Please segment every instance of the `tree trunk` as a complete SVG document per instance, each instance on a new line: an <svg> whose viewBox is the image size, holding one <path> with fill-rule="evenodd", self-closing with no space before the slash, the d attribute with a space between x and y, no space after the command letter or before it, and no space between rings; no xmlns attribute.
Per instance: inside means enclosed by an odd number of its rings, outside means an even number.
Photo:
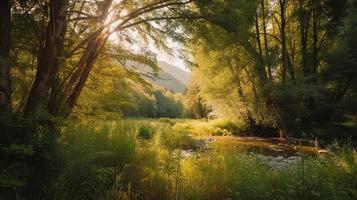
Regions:
<svg viewBox="0 0 357 200"><path fill-rule="evenodd" d="M318 45L319 27L319 13L318 8L319 8L316 4L318 3L314 2L312 14L313 19L312 20L313 41L312 43L313 47L312 57L312 73L315 74L317 73L318 67Z"/></svg>
<svg viewBox="0 0 357 200"><path fill-rule="evenodd" d="M263 55L262 50L262 46L260 37L260 33L258 17L258 11L256 11L255 16L255 26L256 34L256 38L258 49L258 58L261 62L260 61L261 66L260 69L260 73L262 73L262 76L266 77L263 79L266 79L267 75L266 70L265 72L265 67L266 63L264 58Z"/></svg>
<svg viewBox="0 0 357 200"><path fill-rule="evenodd" d="M246 112L246 117L250 127L252 128L256 126L255 120L254 120L250 111L247 98L243 91L243 89L241 85L241 81L240 78L239 73L237 70L238 66L232 67L234 66L230 66L230 69L233 74L235 79L234 80L236 84L235 84L237 89L237 93L239 97L240 97Z"/></svg>
<svg viewBox="0 0 357 200"><path fill-rule="evenodd" d="M307 64L307 51L308 33L310 21L310 16L311 8L310 11L307 13L305 13L304 3L302 2L305 0L299 0L299 20L300 32L300 36L301 54L302 58L301 62L302 70L304 76L307 76L309 72Z"/></svg>
<svg viewBox="0 0 357 200"><path fill-rule="evenodd" d="M50 0L50 19L46 31L46 37L44 46L41 48L39 58L35 80L33 84L24 110L25 114L31 113L37 111L40 105L45 105L48 100L47 96L48 96L51 85L51 79L57 76L59 60L60 55L62 54L64 38L67 24L66 23L66 13L69 4L69 0L58 1L56 0Z"/></svg>
<svg viewBox="0 0 357 200"><path fill-rule="evenodd" d="M11 4L10 0L1 0L0 3L0 115L7 117L11 116L12 112L12 103L11 93L10 74L10 36L11 14Z"/></svg>
<svg viewBox="0 0 357 200"><path fill-rule="evenodd" d="M65 103L65 107L62 107L61 114L67 118L74 107L83 88L94 65L97 58L102 51L109 37L106 31L102 32L98 32L94 39L88 43L87 47L80 60L76 67L76 71L72 75L64 91L64 95L68 95L70 93ZM103 6L101 11L100 18L100 22L103 25L109 13L109 10L112 4L113 0L107 0Z"/></svg>
<svg viewBox="0 0 357 200"><path fill-rule="evenodd" d="M295 81L295 73L291 62L289 56L287 47L286 36L286 11L287 1L285 0L281 0L279 1L280 7L280 15L281 19L280 22L280 26L281 30L280 31L282 50L281 55L282 53L282 68L285 73L286 68L287 69L292 80Z"/></svg>
<svg viewBox="0 0 357 200"><path fill-rule="evenodd" d="M60 81L58 75L59 70L60 66L63 62L64 58L63 54L64 50L64 41L67 29L67 23L66 21L62 21L62 19L66 20L66 12L59 11L59 17L60 21L57 20L56 28L57 26L58 28L58 32L57 30L55 41L56 51L56 55L54 58L54 62L53 67L50 74L50 97L47 105L47 109L49 113L49 114L53 115L56 113L57 107L56 109L57 103L56 98L59 94L60 92Z"/></svg>
<svg viewBox="0 0 357 200"><path fill-rule="evenodd" d="M77 83L73 89L66 102L67 102L67 106L65 109L64 107L65 111L64 115L67 116L69 115L75 105L82 90L86 82L91 71L98 56L101 52L103 49L108 38L103 38L99 37L93 44L94 45L89 52L85 52L86 55L84 55L88 58L83 64L83 69L82 74L81 74Z"/></svg>
<svg viewBox="0 0 357 200"><path fill-rule="evenodd" d="M269 49L267 37L266 19L265 3L264 0L261 0L262 18L263 16L262 22L263 20L263 29L264 39L265 57L265 62L267 67L268 79L271 80L272 80L271 63L269 56Z"/></svg>

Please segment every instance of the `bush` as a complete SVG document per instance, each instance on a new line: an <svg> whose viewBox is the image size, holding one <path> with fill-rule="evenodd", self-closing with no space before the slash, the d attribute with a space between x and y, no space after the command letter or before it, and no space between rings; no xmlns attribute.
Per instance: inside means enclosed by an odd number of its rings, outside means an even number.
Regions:
<svg viewBox="0 0 357 200"><path fill-rule="evenodd" d="M178 149L196 149L196 141L191 137L187 131L187 130L180 128L173 128L170 126L165 125L167 126L163 126L159 127L157 131L155 136L155 140L156 144L163 146L171 150Z"/></svg>
<svg viewBox="0 0 357 200"><path fill-rule="evenodd" d="M184 129L185 130L189 133L193 135L198 135L202 136L209 135L217 136L226 135L240 135L246 132L247 128L245 124L228 120L213 120L208 122L196 120L190 120L192 121L187 121L180 123L175 123L174 128Z"/></svg>
<svg viewBox="0 0 357 200"><path fill-rule="evenodd" d="M212 126L213 127L221 130L223 131L219 131L223 134L228 132L229 133L233 135L240 135L245 132L246 132L247 129L246 124L235 122L228 120L215 120L211 122Z"/></svg>
<svg viewBox="0 0 357 200"><path fill-rule="evenodd" d="M149 123L144 122L140 122L138 126L137 132L137 136L142 139L148 139L148 140L152 139L155 131L155 128Z"/></svg>

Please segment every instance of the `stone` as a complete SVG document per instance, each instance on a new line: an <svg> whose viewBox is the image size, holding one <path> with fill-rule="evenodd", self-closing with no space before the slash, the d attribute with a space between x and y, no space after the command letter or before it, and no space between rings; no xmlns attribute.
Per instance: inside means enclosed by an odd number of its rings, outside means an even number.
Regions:
<svg viewBox="0 0 357 200"><path fill-rule="evenodd" d="M284 152L284 150L277 148L272 148L271 150L278 152Z"/></svg>
<svg viewBox="0 0 357 200"><path fill-rule="evenodd" d="M284 157L283 156L279 156L274 159L276 161L283 161L284 159Z"/></svg>
<svg viewBox="0 0 357 200"><path fill-rule="evenodd" d="M318 153L324 155L331 155L331 152L329 150L325 150L321 149L322 150L318 150Z"/></svg>

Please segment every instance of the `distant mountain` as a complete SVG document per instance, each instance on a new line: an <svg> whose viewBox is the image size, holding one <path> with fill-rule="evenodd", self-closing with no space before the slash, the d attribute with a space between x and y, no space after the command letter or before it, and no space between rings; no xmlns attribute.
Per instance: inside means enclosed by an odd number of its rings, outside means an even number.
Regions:
<svg viewBox="0 0 357 200"><path fill-rule="evenodd" d="M164 61L159 61L158 63L160 68L165 72L171 75L177 79L182 83L185 85L187 85L189 83L190 79L190 73L185 71L181 69L176 66L170 64Z"/></svg>
<svg viewBox="0 0 357 200"><path fill-rule="evenodd" d="M153 84L156 84L169 90L175 93L183 93L185 90L188 83L189 83L191 74L179 68L164 61L158 61L158 64L161 69L158 78L153 79L151 78L143 77L147 80ZM138 64L134 62L128 62L127 65L128 67L133 68L138 71L142 73L152 72L152 71L149 67Z"/></svg>

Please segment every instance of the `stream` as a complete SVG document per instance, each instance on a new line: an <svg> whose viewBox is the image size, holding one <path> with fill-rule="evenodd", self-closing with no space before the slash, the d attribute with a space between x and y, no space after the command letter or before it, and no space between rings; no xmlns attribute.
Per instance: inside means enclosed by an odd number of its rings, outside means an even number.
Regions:
<svg viewBox="0 0 357 200"><path fill-rule="evenodd" d="M249 155L257 157L263 161L266 165L272 168L278 169L282 169L298 161L301 155L308 156L313 156L323 154L319 152L317 148L311 145L305 144L290 144L278 138L271 138L249 137L225 136L207 136L205 137L196 137L197 143L199 147L198 150L188 149L182 151L182 157L183 159L191 157L198 154L196 153L199 151L206 153L214 152L227 151L239 154L241 153L245 153Z"/></svg>

